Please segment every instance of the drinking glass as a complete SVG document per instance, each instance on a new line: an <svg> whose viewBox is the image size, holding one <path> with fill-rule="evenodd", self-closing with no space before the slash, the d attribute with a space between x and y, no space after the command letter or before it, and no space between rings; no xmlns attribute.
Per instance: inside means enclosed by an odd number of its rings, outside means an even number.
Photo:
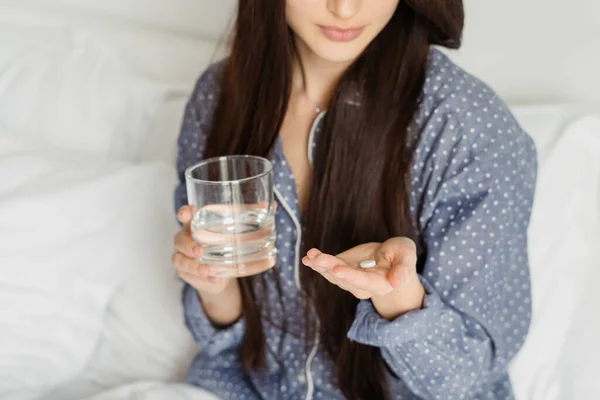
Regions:
<svg viewBox="0 0 600 400"><path fill-rule="evenodd" d="M209 275L217 277L237 277L258 274L274 265L277 252L275 245L275 215L273 188L273 165L266 159L254 156L240 155L207 159L187 169L185 173L188 202L194 209L194 214L191 224L192 239L204 247L204 254L198 261L209 266L210 270Z"/></svg>

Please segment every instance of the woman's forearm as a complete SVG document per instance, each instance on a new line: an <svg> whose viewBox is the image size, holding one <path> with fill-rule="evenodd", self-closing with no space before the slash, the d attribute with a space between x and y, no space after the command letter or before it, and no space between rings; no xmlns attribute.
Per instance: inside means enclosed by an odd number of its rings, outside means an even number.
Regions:
<svg viewBox="0 0 600 400"><path fill-rule="evenodd" d="M227 326L232 324L238 320L242 314L242 304L240 287L238 279L234 279L226 290L218 294L203 293L199 292L198 293L200 301L207 316L215 326Z"/></svg>

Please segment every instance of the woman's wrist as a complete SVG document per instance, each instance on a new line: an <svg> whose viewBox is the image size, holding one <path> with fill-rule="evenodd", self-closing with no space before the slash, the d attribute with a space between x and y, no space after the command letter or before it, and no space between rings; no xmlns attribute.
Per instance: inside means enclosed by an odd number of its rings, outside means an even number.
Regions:
<svg viewBox="0 0 600 400"><path fill-rule="evenodd" d="M213 324L220 326L227 326L233 324L241 317L242 311L241 292L238 279L232 279L229 285L220 293L213 293L197 290L200 302L206 314Z"/></svg>
<svg viewBox="0 0 600 400"><path fill-rule="evenodd" d="M393 291L384 296L375 296L371 298L373 305L381 317L391 321L408 312L422 309L424 299L426 292L417 275L411 281L401 288Z"/></svg>

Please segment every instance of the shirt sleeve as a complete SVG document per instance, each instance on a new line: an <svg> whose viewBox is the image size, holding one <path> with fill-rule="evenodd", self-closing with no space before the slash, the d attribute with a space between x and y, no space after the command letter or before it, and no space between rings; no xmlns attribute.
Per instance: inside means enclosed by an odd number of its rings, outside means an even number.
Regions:
<svg viewBox="0 0 600 400"><path fill-rule="evenodd" d="M232 325L226 328L217 328L207 317L200 302L197 291L191 285L185 284L182 293L182 299L184 308L185 324L192 334L196 342L200 347L204 351L211 357L215 357L227 351L242 346L245 330L245 325L243 317Z"/></svg>
<svg viewBox="0 0 600 400"><path fill-rule="evenodd" d="M530 137L524 133L506 109L470 112L460 120L446 120L443 134L434 135L433 128L424 130L424 135L436 136L418 156L416 168L423 172L422 183L415 185L415 197L420 198L419 225L425 248L422 272L419 277L426 291L423 309L402 315L391 322L381 318L370 301L360 301L348 338L352 340L379 348L390 369L419 397L426 399L464 398L481 388L492 384L506 374L507 364L524 343L531 317L530 287L527 246L527 232L535 188L537 161L535 147Z"/></svg>
<svg viewBox="0 0 600 400"><path fill-rule="evenodd" d="M215 64L207 69L197 82L193 93L186 106L181 130L178 140L177 171L179 179L174 195L174 201L176 210L187 203L187 197L184 172L188 167L201 161L203 156L206 134L210 131L217 92L216 78L221 64ZM245 330L245 326L243 318L227 328L216 328L206 315L200 302L197 291L191 286L186 283L183 288L182 294L185 322L201 350L214 357L226 351L236 347L241 347Z"/></svg>

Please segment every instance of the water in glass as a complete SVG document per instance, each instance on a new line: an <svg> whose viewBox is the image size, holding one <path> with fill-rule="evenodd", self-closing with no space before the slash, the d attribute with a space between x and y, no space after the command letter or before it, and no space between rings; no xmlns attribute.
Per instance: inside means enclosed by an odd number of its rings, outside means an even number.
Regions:
<svg viewBox="0 0 600 400"><path fill-rule="evenodd" d="M272 166L268 160L259 157L241 156L230 156L207 160L187 170L186 175L189 204L195 206L196 210L191 225L192 235L195 241L203 245L205 251L203 257L197 261L210 265L210 275L222 277L233 277L257 274L273 266L277 251L275 245L275 214L272 185Z"/></svg>

